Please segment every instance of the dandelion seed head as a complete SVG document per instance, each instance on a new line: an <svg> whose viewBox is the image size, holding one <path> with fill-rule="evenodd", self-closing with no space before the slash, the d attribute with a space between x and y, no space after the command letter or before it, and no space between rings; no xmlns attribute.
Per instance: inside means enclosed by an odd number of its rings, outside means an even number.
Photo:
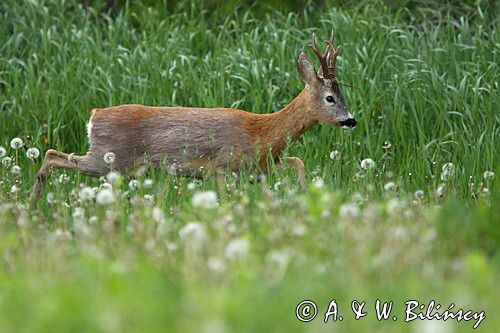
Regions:
<svg viewBox="0 0 500 333"><path fill-rule="evenodd" d="M231 240L226 247L225 251L225 255L228 260L234 261L240 259L244 257L248 254L250 245L247 239L243 238L240 238L242 237Z"/></svg>
<svg viewBox="0 0 500 333"><path fill-rule="evenodd" d="M12 174L16 175L20 175L21 174L21 170L20 166L16 165L14 165L11 170Z"/></svg>
<svg viewBox="0 0 500 333"><path fill-rule="evenodd" d="M27 157L32 160L39 158L40 152L37 148L33 147L31 148L29 148L26 152Z"/></svg>
<svg viewBox="0 0 500 333"><path fill-rule="evenodd" d="M388 212L391 216L399 214L402 210L403 206L402 202L399 199L395 198L391 198L387 203L386 207Z"/></svg>
<svg viewBox="0 0 500 333"><path fill-rule="evenodd" d="M316 189L320 189L324 187L324 180L320 177L318 176L313 179L313 185Z"/></svg>
<svg viewBox="0 0 500 333"><path fill-rule="evenodd" d="M99 188L101 190L105 190L103 189L111 191L113 188L111 184L109 183L104 183L102 184L101 184Z"/></svg>
<svg viewBox="0 0 500 333"><path fill-rule="evenodd" d="M436 192L436 194L438 198L442 198L444 196L446 188L445 184L441 184L437 187Z"/></svg>
<svg viewBox="0 0 500 333"><path fill-rule="evenodd" d="M115 161L116 156L115 155L113 152L108 152L104 154L103 159L106 164L113 164Z"/></svg>
<svg viewBox="0 0 500 333"><path fill-rule="evenodd" d="M140 186L140 182L138 180L134 179L130 181L128 185L131 190L137 190Z"/></svg>
<svg viewBox="0 0 500 333"><path fill-rule="evenodd" d="M4 157L6 154L6 149L4 147L0 146L0 157Z"/></svg>
<svg viewBox="0 0 500 333"><path fill-rule="evenodd" d="M394 182L389 182L384 185L385 192L386 191L392 191L396 190L397 186Z"/></svg>
<svg viewBox="0 0 500 333"><path fill-rule="evenodd" d="M417 199L422 199L424 196L424 191L422 190L417 190L416 192L415 190L414 197Z"/></svg>
<svg viewBox="0 0 500 333"><path fill-rule="evenodd" d="M55 195L54 193L50 192L48 194L47 192L46 199L49 204L51 204L55 203L56 200Z"/></svg>
<svg viewBox="0 0 500 333"><path fill-rule="evenodd" d="M148 179L144 180L143 184L144 188L149 189L153 187L154 181L151 179Z"/></svg>
<svg viewBox="0 0 500 333"><path fill-rule="evenodd" d="M184 227L180 229L179 234L180 238L184 240L203 241L207 238L207 233L204 226L201 223L197 222L188 222Z"/></svg>
<svg viewBox="0 0 500 333"><path fill-rule="evenodd" d="M163 222L165 218L163 210L159 207L154 207L152 211L152 217L155 222L159 223Z"/></svg>
<svg viewBox="0 0 500 333"><path fill-rule="evenodd" d="M20 149L24 144L23 140L17 137L11 140L10 144L13 149Z"/></svg>
<svg viewBox="0 0 500 333"><path fill-rule="evenodd" d="M335 150L331 151L329 156L332 160L338 157L339 153L339 151L338 150Z"/></svg>
<svg viewBox="0 0 500 333"><path fill-rule="evenodd" d="M495 173L491 171L486 171L483 173L483 177L485 181L488 181L494 179L495 175Z"/></svg>
<svg viewBox="0 0 500 333"><path fill-rule="evenodd" d="M97 193L96 198L96 202L101 205L107 205L112 204L115 200L115 198L113 192L109 189L102 189Z"/></svg>
<svg viewBox="0 0 500 333"><path fill-rule="evenodd" d="M94 191L89 187L85 187L80 190L78 195L80 200L84 202L92 200L94 197Z"/></svg>
<svg viewBox="0 0 500 333"><path fill-rule="evenodd" d="M12 158L8 156L6 156L2 158L2 163L5 167L9 167L10 166L12 162Z"/></svg>
<svg viewBox="0 0 500 333"><path fill-rule="evenodd" d="M106 179L109 183L113 185L117 185L119 184L121 180L121 176L119 172L114 171L110 171L106 176Z"/></svg>
<svg viewBox="0 0 500 333"><path fill-rule="evenodd" d="M80 207L75 207L72 214L73 220L80 221L82 221L84 218L84 210Z"/></svg>
<svg viewBox="0 0 500 333"><path fill-rule="evenodd" d="M274 184L274 189L275 191L279 191L279 189L282 184L283 183L279 181Z"/></svg>
<svg viewBox="0 0 500 333"><path fill-rule="evenodd" d="M195 193L192 197L192 206L207 209L212 209L216 208L218 204L217 199L217 194L213 191L207 191L203 192L199 192Z"/></svg>
<svg viewBox="0 0 500 333"><path fill-rule="evenodd" d="M366 170L373 169L371 168L375 167L375 162L370 158L366 158L362 160L360 164L362 169Z"/></svg>
<svg viewBox="0 0 500 333"><path fill-rule="evenodd" d="M444 181L449 180L454 176L455 172L455 167L453 163L447 163L442 166L441 179L442 180Z"/></svg>
<svg viewBox="0 0 500 333"><path fill-rule="evenodd" d="M64 183L68 182L70 179L70 177L66 174L64 173L60 175L58 179L59 183L63 184Z"/></svg>
<svg viewBox="0 0 500 333"><path fill-rule="evenodd" d="M359 217L360 213L360 209L358 205L354 203L345 203L340 207L339 211L339 215L341 219L355 219Z"/></svg>
<svg viewBox="0 0 500 333"><path fill-rule="evenodd" d="M75 155L74 153L70 153L67 158L68 162L71 163L75 163Z"/></svg>
<svg viewBox="0 0 500 333"><path fill-rule="evenodd" d="M13 194L17 193L20 189L17 185L13 185L11 188L11 193Z"/></svg>
<svg viewBox="0 0 500 333"><path fill-rule="evenodd" d="M195 182L191 182L187 184L187 188L189 191L193 191L196 187L196 183Z"/></svg>
<svg viewBox="0 0 500 333"><path fill-rule="evenodd" d="M208 259L207 264L208 267L210 271L211 271L214 273L221 274L225 272L226 270L226 264L223 259L215 257L212 257Z"/></svg>

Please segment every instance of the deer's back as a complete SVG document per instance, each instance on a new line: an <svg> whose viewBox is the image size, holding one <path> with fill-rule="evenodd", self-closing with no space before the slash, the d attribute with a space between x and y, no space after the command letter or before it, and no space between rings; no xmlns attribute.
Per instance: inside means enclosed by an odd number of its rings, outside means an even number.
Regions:
<svg viewBox="0 0 500 333"><path fill-rule="evenodd" d="M193 168L205 167L209 165L229 166L234 169L238 168L234 161L241 160L242 156L250 157L253 152L254 139L248 128L252 121L253 114L239 110L231 109L213 108L149 107L141 105L124 105L100 109L94 109L89 124L90 155L101 156L110 151L116 154L116 167L122 171L130 167L140 158L145 156L153 163L165 162L169 164L174 164L188 173L193 173Z"/></svg>

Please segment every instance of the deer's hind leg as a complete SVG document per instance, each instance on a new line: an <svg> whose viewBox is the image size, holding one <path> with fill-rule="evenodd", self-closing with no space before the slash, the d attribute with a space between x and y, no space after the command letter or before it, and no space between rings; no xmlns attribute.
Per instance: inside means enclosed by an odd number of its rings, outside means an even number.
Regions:
<svg viewBox="0 0 500 333"><path fill-rule="evenodd" d="M36 202L39 198L47 180L55 170L63 168L68 170L81 172L87 175L97 177L105 173L104 171L99 163L96 163L94 156L90 155L80 156L75 156L51 149L49 149L46 153L44 161L37 175L33 192L33 198Z"/></svg>

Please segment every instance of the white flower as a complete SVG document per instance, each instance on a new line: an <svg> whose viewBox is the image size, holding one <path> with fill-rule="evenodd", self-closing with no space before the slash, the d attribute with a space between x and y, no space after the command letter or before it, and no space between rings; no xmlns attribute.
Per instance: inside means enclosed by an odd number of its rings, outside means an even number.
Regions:
<svg viewBox="0 0 500 333"><path fill-rule="evenodd" d="M486 171L483 173L483 177L485 181L488 181L494 179L495 175L495 173L491 171Z"/></svg>
<svg viewBox="0 0 500 333"><path fill-rule="evenodd" d="M385 141L383 145L382 146L384 149L388 149L392 146L390 142L389 141Z"/></svg>
<svg viewBox="0 0 500 333"><path fill-rule="evenodd" d="M6 154L6 149L4 147L0 146L0 157L4 157Z"/></svg>
<svg viewBox="0 0 500 333"><path fill-rule="evenodd" d="M415 198L418 199L422 199L424 196L424 191L422 190L417 190L414 194Z"/></svg>
<svg viewBox="0 0 500 333"><path fill-rule="evenodd" d="M194 207L198 207L208 209L212 209L216 207L217 205L217 194L213 191L206 191L204 192L198 192L193 195L192 200L192 204Z"/></svg>
<svg viewBox="0 0 500 333"><path fill-rule="evenodd" d="M339 212L339 216L343 219L354 219L360 216L360 210L359 206L353 203L345 203L340 207Z"/></svg>
<svg viewBox="0 0 500 333"><path fill-rule="evenodd" d="M391 191L395 190L397 186L396 185L394 182L389 182L384 185L384 189L387 191Z"/></svg>
<svg viewBox="0 0 500 333"><path fill-rule="evenodd" d="M100 185L99 189L106 189L111 191L113 188L111 184L109 183L104 183Z"/></svg>
<svg viewBox="0 0 500 333"><path fill-rule="evenodd" d="M107 152L106 154L105 152L103 159L106 164L111 164L115 162L115 154L112 152Z"/></svg>
<svg viewBox="0 0 500 333"><path fill-rule="evenodd" d="M38 149L33 147L27 150L26 154L29 159L33 160L39 157L40 153Z"/></svg>
<svg viewBox="0 0 500 333"><path fill-rule="evenodd" d="M58 179L59 183L65 183L69 181L70 179L70 177L66 174L64 173L60 175Z"/></svg>
<svg viewBox="0 0 500 333"><path fill-rule="evenodd" d="M320 177L315 177L313 180L313 185L316 189L320 189L324 187L324 180Z"/></svg>
<svg viewBox="0 0 500 333"><path fill-rule="evenodd" d="M53 204L56 200L54 193L50 192L48 194L47 192L46 199L49 204Z"/></svg>
<svg viewBox="0 0 500 333"><path fill-rule="evenodd" d="M440 184L437 189L436 192L437 198L438 196L440 198L444 196L446 188L445 184Z"/></svg>
<svg viewBox="0 0 500 333"><path fill-rule="evenodd" d="M130 181L128 185L131 190L135 190L139 188L140 186L140 182L138 180L134 179Z"/></svg>
<svg viewBox="0 0 500 333"><path fill-rule="evenodd" d="M153 202L154 198L154 196L149 194L145 194L144 197L145 202L148 203Z"/></svg>
<svg viewBox="0 0 500 333"><path fill-rule="evenodd" d="M177 167L175 163L172 164L167 167L167 173L172 176L176 176L177 172Z"/></svg>
<svg viewBox="0 0 500 333"><path fill-rule="evenodd" d="M23 140L17 137L13 139L12 139L10 143L10 144L13 149L17 149L21 148L24 144Z"/></svg>
<svg viewBox="0 0 500 333"><path fill-rule="evenodd" d="M146 179L143 184L144 188L149 189L153 187L154 181L151 179Z"/></svg>
<svg viewBox="0 0 500 333"><path fill-rule="evenodd" d="M339 154L339 151L337 150L333 150L335 151L330 152L330 159L332 159L332 160L336 158Z"/></svg>
<svg viewBox="0 0 500 333"><path fill-rule="evenodd" d="M94 191L89 187L85 187L81 189L79 193L79 199L82 201L89 201L93 199L94 197Z"/></svg>
<svg viewBox="0 0 500 333"><path fill-rule="evenodd" d="M455 166L451 163L447 163L443 165L442 170L441 176L441 180L445 181L450 179L454 176L455 172Z"/></svg>
<svg viewBox="0 0 500 333"><path fill-rule="evenodd" d="M2 158L2 163L5 167L9 167L12 162L12 158L8 156Z"/></svg>
<svg viewBox="0 0 500 333"><path fill-rule="evenodd" d="M266 255L266 260L271 266L276 268L276 267L280 268L285 267L288 265L290 258L289 252L273 250Z"/></svg>
<svg viewBox="0 0 500 333"><path fill-rule="evenodd" d="M206 231L204 226L198 222L191 222L187 224L181 229L180 228L179 234L180 238L186 240L202 241L206 239L207 235Z"/></svg>
<svg viewBox="0 0 500 333"><path fill-rule="evenodd" d="M70 153L67 157L67 161L70 163L75 163L76 159L75 158L75 153Z"/></svg>
<svg viewBox="0 0 500 333"><path fill-rule="evenodd" d="M155 222L159 223L163 221L164 221L164 214L161 208L157 207L154 207L152 211L152 217Z"/></svg>
<svg viewBox="0 0 500 333"><path fill-rule="evenodd" d="M400 213L402 209L403 205L401 201L400 200L396 198L393 198L387 202L387 210L390 216L391 215L395 215Z"/></svg>
<svg viewBox="0 0 500 333"><path fill-rule="evenodd" d="M80 207L75 207L73 212L72 214L73 220L80 221L82 221L84 219L85 213L84 215L84 210Z"/></svg>
<svg viewBox="0 0 500 333"><path fill-rule="evenodd" d="M16 175L20 175L21 173L21 169L18 165L14 165L11 170L12 174Z"/></svg>
<svg viewBox="0 0 500 333"><path fill-rule="evenodd" d="M119 184L120 180L121 180L121 176L119 172L114 171L110 171L106 176L106 180L111 184L115 185Z"/></svg>
<svg viewBox="0 0 500 333"><path fill-rule="evenodd" d="M226 265L223 259L215 257L208 258L207 265L209 269L209 270L215 273L221 274L225 272L226 270Z"/></svg>
<svg viewBox="0 0 500 333"><path fill-rule="evenodd" d="M191 191L195 189L196 187L196 183L194 182L190 182L189 184L188 182L187 189Z"/></svg>
<svg viewBox="0 0 500 333"><path fill-rule="evenodd" d="M275 183L274 186L274 190L277 191L279 190L279 188L282 184L283 183L279 181Z"/></svg>
<svg viewBox="0 0 500 333"><path fill-rule="evenodd" d="M109 189L103 189L99 191L96 196L96 202L101 205L107 205L112 203L116 200L115 199L113 192Z"/></svg>
<svg viewBox="0 0 500 333"><path fill-rule="evenodd" d="M361 161L361 168L366 170L371 169L375 166L375 162L370 158L366 158Z"/></svg>
<svg viewBox="0 0 500 333"><path fill-rule="evenodd" d="M19 191L19 187L15 185L14 184L11 188L11 193L13 193L13 194L18 192Z"/></svg>
<svg viewBox="0 0 500 333"><path fill-rule="evenodd" d="M236 260L245 256L246 256L249 250L249 243L247 239L241 238L238 238L231 240L226 247L225 252L225 254L226 258L232 261Z"/></svg>

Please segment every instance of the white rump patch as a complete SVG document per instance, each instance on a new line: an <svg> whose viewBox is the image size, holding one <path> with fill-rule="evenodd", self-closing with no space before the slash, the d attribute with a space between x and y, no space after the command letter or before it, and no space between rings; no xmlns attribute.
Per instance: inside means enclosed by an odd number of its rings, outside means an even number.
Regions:
<svg viewBox="0 0 500 333"><path fill-rule="evenodd" d="M90 141L91 137L92 129L93 125L92 123L92 119L90 119L86 126L87 130L87 133L89 141Z"/></svg>

